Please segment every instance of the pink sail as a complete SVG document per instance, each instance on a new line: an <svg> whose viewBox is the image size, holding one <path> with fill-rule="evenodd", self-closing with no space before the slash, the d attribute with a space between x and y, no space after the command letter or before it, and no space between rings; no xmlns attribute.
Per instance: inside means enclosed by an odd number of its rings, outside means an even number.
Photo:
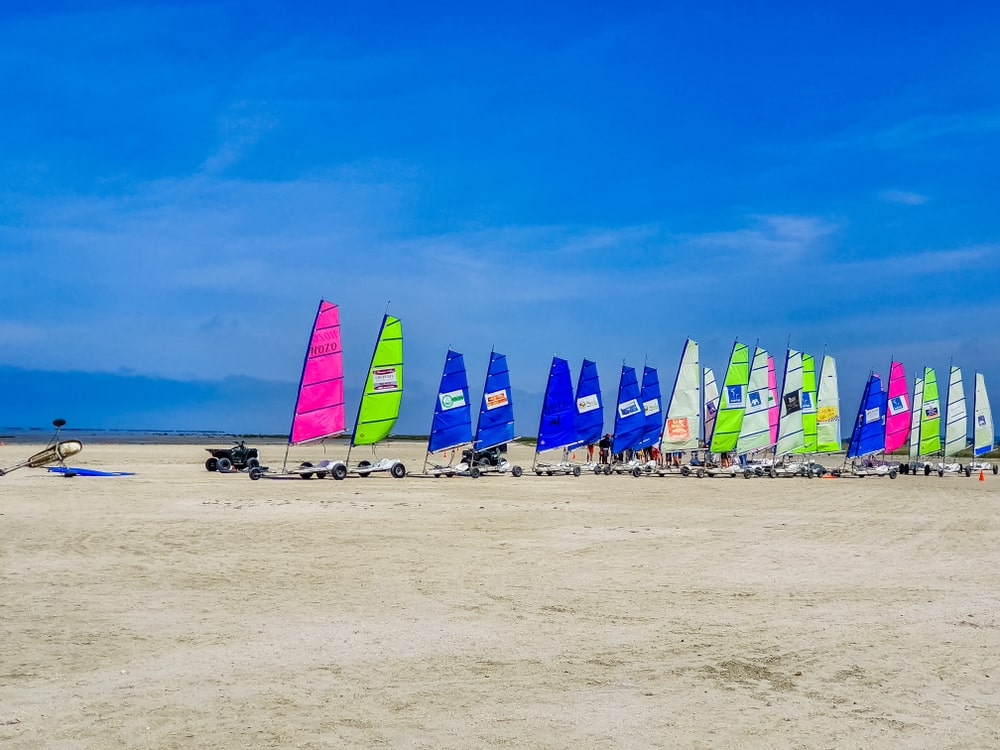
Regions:
<svg viewBox="0 0 1000 750"><path fill-rule="evenodd" d="M321 439L343 432L345 427L343 372L339 310L336 304L321 300L312 330L302 372L289 440L290 445Z"/></svg>
<svg viewBox="0 0 1000 750"><path fill-rule="evenodd" d="M770 432L770 439L771 445L776 445L778 439L779 409L775 369L773 356L768 355L768 390L769 394L768 409Z"/></svg>
<svg viewBox="0 0 1000 750"><path fill-rule="evenodd" d="M890 454L904 445L908 440L911 424L911 413L904 368L901 362L892 361L891 366L887 396L888 400L886 418L885 453Z"/></svg>

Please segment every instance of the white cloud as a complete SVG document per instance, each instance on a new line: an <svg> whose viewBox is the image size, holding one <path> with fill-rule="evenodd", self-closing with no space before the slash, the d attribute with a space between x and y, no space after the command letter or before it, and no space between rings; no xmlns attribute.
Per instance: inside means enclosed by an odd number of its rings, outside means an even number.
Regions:
<svg viewBox="0 0 1000 750"><path fill-rule="evenodd" d="M892 189L882 191L877 195L881 200L890 203L894 203L914 206L924 204L929 200L928 196L916 192Z"/></svg>

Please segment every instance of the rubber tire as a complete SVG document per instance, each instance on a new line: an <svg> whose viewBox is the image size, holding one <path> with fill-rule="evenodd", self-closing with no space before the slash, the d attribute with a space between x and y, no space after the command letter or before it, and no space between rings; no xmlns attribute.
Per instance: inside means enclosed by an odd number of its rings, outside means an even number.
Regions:
<svg viewBox="0 0 1000 750"><path fill-rule="evenodd" d="M246 465L247 468L251 469L260 467L260 460L256 457L252 457L247 460Z"/></svg>
<svg viewBox="0 0 1000 750"><path fill-rule="evenodd" d="M632 468L631 472L632 476L637 478L641 476L642 474L642 469L637 466Z"/></svg>
<svg viewBox="0 0 1000 750"><path fill-rule="evenodd" d="M338 463L333 466L331 473L334 479L339 481L345 479L347 475L347 466L341 463Z"/></svg>
<svg viewBox="0 0 1000 750"><path fill-rule="evenodd" d="M696 477L700 479L704 477L705 473L704 469L700 468L696 470Z"/></svg>
<svg viewBox="0 0 1000 750"><path fill-rule="evenodd" d="M205 467L207 471L212 472L217 471L218 465L218 459L214 457L211 457L205 461Z"/></svg>
<svg viewBox="0 0 1000 750"><path fill-rule="evenodd" d="M516 478L521 476L523 472L522 468L516 464L511 470L512 476Z"/></svg>
<svg viewBox="0 0 1000 750"><path fill-rule="evenodd" d="M745 479L750 479L752 475L752 471L748 468L744 469L743 476Z"/></svg>
<svg viewBox="0 0 1000 750"><path fill-rule="evenodd" d="M485 468L490 467L490 459L482 457L476 462L481 468Z"/></svg>
<svg viewBox="0 0 1000 750"><path fill-rule="evenodd" d="M610 476L612 472L611 466L610 464L606 464L605 463L603 472L606 476Z"/></svg>
<svg viewBox="0 0 1000 750"><path fill-rule="evenodd" d="M895 470L890 470L889 474L889 478L894 480L897 476L897 471Z"/></svg>
<svg viewBox="0 0 1000 750"><path fill-rule="evenodd" d="M471 466L469 470L469 476L474 479L478 479L481 475L479 468L475 466Z"/></svg>
<svg viewBox="0 0 1000 750"><path fill-rule="evenodd" d="M579 477L581 474L581 468L578 466L574 466L572 471L572 475L575 477Z"/></svg>
<svg viewBox="0 0 1000 750"><path fill-rule="evenodd" d="M599 476L603 474L603 469L601 465L595 466L594 473L594 474Z"/></svg>
<svg viewBox="0 0 1000 750"><path fill-rule="evenodd" d="M362 478L368 477L371 472L369 471L362 471L371 465L370 461L365 460L361 460L358 465L358 472Z"/></svg>
<svg viewBox="0 0 1000 750"><path fill-rule="evenodd" d="M229 459L224 457L218 459L217 464L217 468L216 470L220 473L229 473L232 471L233 467L232 461Z"/></svg>
<svg viewBox="0 0 1000 750"><path fill-rule="evenodd" d="M970 468L967 464L964 470L966 477L970 477L971 475L971 470Z"/></svg>
<svg viewBox="0 0 1000 750"><path fill-rule="evenodd" d="M251 480L256 481L260 479L263 473L259 466L253 466L249 472L249 476Z"/></svg>
<svg viewBox="0 0 1000 750"><path fill-rule="evenodd" d="M686 465L680 468L680 472L682 476L686 477L690 475L691 471L690 467Z"/></svg>
<svg viewBox="0 0 1000 750"><path fill-rule="evenodd" d="M924 464L924 475L926 476L930 476L931 472L931 468L928 464Z"/></svg>
<svg viewBox="0 0 1000 750"><path fill-rule="evenodd" d="M999 468L995 463L992 467L992 474L997 475L1000 470L1000 466Z"/></svg>
<svg viewBox="0 0 1000 750"><path fill-rule="evenodd" d="M404 478L406 475L406 469L404 464L400 463L397 463L392 465L390 469L390 473L393 478L398 479Z"/></svg>
<svg viewBox="0 0 1000 750"><path fill-rule="evenodd" d="M938 471L938 475L939 477L943 477L944 475L944 471L943 469L939 469Z"/></svg>
<svg viewBox="0 0 1000 750"><path fill-rule="evenodd" d="M315 477L318 479L325 479L327 476L327 472L323 471L320 471L315 473Z"/></svg>

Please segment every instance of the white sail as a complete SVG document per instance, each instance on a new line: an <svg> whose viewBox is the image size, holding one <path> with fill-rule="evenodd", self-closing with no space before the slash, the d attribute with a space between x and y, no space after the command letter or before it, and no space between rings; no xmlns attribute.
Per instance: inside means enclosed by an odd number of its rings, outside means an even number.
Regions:
<svg viewBox="0 0 1000 750"><path fill-rule="evenodd" d="M817 399L817 451L821 453L834 453L842 450L841 424L839 412L839 389L836 365L834 358L828 355L824 355L821 368Z"/></svg>
<svg viewBox="0 0 1000 750"><path fill-rule="evenodd" d="M805 446L805 436L803 428L802 413L803 368L801 352L791 349L787 351L780 404L778 438L776 449L776 456L786 455Z"/></svg>
<svg viewBox="0 0 1000 750"><path fill-rule="evenodd" d="M745 454L751 451L771 446L770 434L768 376L768 353L764 348L756 347L749 375L747 403L736 448L737 453Z"/></svg>
<svg viewBox="0 0 1000 750"><path fill-rule="evenodd" d="M979 456L985 453L992 451L995 437L994 428L990 405L985 385L984 375L977 372L975 376L974 405L974 438L973 447L975 456Z"/></svg>
<svg viewBox="0 0 1000 750"><path fill-rule="evenodd" d="M718 410L719 402L719 391L714 373L711 368L706 367L704 370L704 427L703 436L706 447L712 434Z"/></svg>
<svg viewBox="0 0 1000 750"><path fill-rule="evenodd" d="M662 433L661 450L665 452L695 449L699 444L699 430L702 412L701 373L699 358L699 343L688 338L684 346L674 386L669 401Z"/></svg>
<svg viewBox="0 0 1000 750"><path fill-rule="evenodd" d="M967 446L967 411L961 369L952 365L950 372L947 402L944 457L954 457Z"/></svg>
<svg viewBox="0 0 1000 750"><path fill-rule="evenodd" d="M914 392L912 401L911 424L909 443L908 455L911 459L915 459L919 457L920 429L921 417L923 409L923 379L920 377L915 377Z"/></svg>

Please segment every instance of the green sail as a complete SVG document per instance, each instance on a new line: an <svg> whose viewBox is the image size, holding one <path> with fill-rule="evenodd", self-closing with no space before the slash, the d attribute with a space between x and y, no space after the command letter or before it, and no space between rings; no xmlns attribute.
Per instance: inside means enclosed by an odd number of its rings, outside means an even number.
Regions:
<svg viewBox="0 0 1000 750"><path fill-rule="evenodd" d="M352 445L370 445L380 441L389 435L398 417L402 392L402 369L403 361L401 323L398 318L385 315L371 362L352 438Z"/></svg>
<svg viewBox="0 0 1000 750"><path fill-rule="evenodd" d="M927 455L941 451L940 419L938 386L934 369L925 367L923 382L923 394L920 424L919 455Z"/></svg>
<svg viewBox="0 0 1000 750"><path fill-rule="evenodd" d="M816 406L817 392L815 361L812 355L802 353L802 383L801 404L804 445L791 452L796 453L817 453L817 410Z"/></svg>
<svg viewBox="0 0 1000 750"><path fill-rule="evenodd" d="M742 426L745 410L749 377L749 346L736 342L733 347L722 390L720 403L710 443L710 452L721 453L733 450L736 446Z"/></svg>

